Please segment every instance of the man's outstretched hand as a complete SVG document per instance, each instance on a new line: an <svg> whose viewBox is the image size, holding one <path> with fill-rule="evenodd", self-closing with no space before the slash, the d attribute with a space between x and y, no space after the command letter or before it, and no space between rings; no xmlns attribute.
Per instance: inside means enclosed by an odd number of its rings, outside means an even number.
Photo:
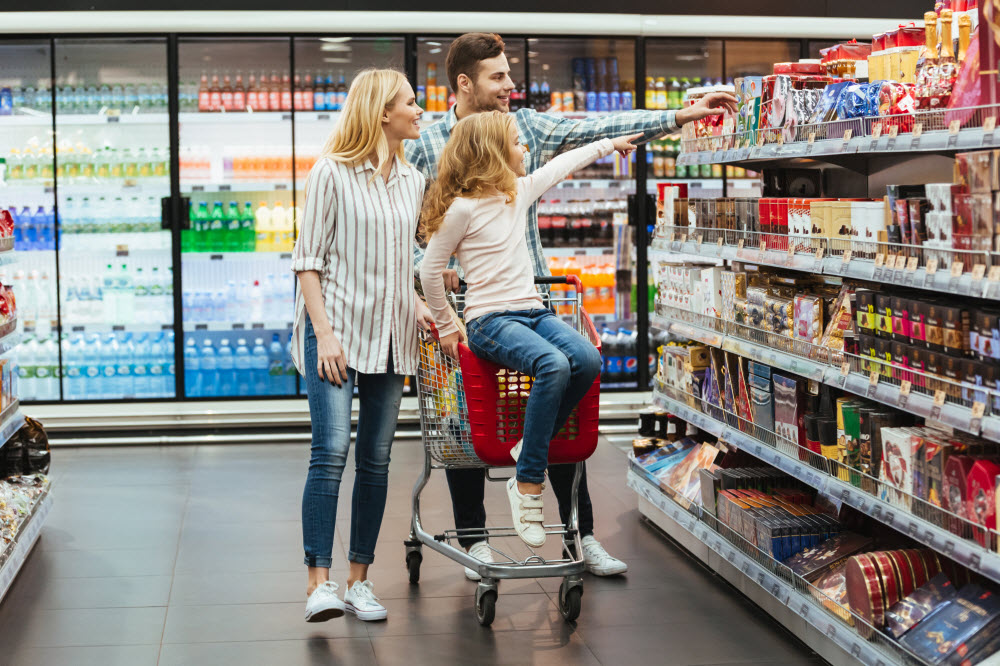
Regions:
<svg viewBox="0 0 1000 666"><path fill-rule="evenodd" d="M737 98L731 94L726 92L714 92L705 95L692 105L677 111L675 120L679 126L689 122L699 120L708 116L723 114L727 110L734 114L737 113Z"/></svg>

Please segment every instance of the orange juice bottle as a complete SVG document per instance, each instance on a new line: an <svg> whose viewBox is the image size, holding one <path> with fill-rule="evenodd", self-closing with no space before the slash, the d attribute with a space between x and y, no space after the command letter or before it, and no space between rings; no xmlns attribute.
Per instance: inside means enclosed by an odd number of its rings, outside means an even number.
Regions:
<svg viewBox="0 0 1000 666"><path fill-rule="evenodd" d="M576 257L572 256L567 258L564 267L566 276L574 276L582 281L582 269ZM575 285L571 283L566 285L566 297L569 299L575 299L578 295L577 289ZM565 314L574 314L576 310L576 306L571 303L567 302L565 306Z"/></svg>
<svg viewBox="0 0 1000 666"><path fill-rule="evenodd" d="M596 313L599 306L598 299L598 289L597 284L598 280L597 267L594 263L584 268L582 274L583 290L582 305L587 312L592 314Z"/></svg>
<svg viewBox="0 0 1000 666"><path fill-rule="evenodd" d="M562 284L552 284L550 292L552 297L556 302L553 303L553 308L557 314L561 314L564 307L565 290L566 286ZM566 274L564 266L560 258L554 257L549 259L549 270L553 277L562 277Z"/></svg>
<svg viewBox="0 0 1000 666"><path fill-rule="evenodd" d="M612 264L604 264L599 270L597 274L597 288L598 292L596 310L599 314L613 314L615 307L615 295L614 272Z"/></svg>

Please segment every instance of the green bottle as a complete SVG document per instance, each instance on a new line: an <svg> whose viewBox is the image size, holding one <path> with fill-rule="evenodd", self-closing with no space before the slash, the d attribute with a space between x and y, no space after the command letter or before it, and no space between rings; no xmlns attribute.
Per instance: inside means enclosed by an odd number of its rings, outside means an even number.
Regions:
<svg viewBox="0 0 1000 666"><path fill-rule="evenodd" d="M243 210L241 217L240 251L251 252L255 251L256 240L255 217L253 208L251 202L247 201Z"/></svg>
<svg viewBox="0 0 1000 666"><path fill-rule="evenodd" d="M224 250L225 243L224 239L225 235L225 217L221 201L216 201L213 206L209 220L209 229L207 234L206 243L208 251L213 252L220 252Z"/></svg>
<svg viewBox="0 0 1000 666"><path fill-rule="evenodd" d="M224 238L225 238L224 248L226 252L237 252L241 250L242 240L241 217L237 202L232 200L228 206L226 213Z"/></svg>
<svg viewBox="0 0 1000 666"><path fill-rule="evenodd" d="M672 77L667 92L667 105L668 109L674 110L682 108L682 101L683 91L680 83L676 77Z"/></svg>
<svg viewBox="0 0 1000 666"><path fill-rule="evenodd" d="M207 243L207 239L209 224L209 214L207 202L200 202L192 223L192 238L191 249L195 252L204 252L208 250Z"/></svg>

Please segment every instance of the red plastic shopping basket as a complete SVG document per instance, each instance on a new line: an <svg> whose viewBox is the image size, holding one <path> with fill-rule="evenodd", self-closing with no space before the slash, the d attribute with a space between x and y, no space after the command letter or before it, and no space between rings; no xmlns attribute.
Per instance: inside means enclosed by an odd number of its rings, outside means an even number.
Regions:
<svg viewBox="0 0 1000 666"><path fill-rule="evenodd" d="M458 347L468 413L471 438L475 452L484 463L494 466L510 466L515 464L509 452L521 438L524 424L524 412L533 379L523 374L477 357L464 343ZM550 443L549 464L575 463L588 459L596 449L599 417L600 379L598 377L571 415L566 425ZM579 313L580 329L601 352L601 342L593 323L576 298L567 299ZM577 294L582 293L582 285L576 276L548 279L543 282L568 282L575 285ZM561 299L553 297L554 302Z"/></svg>

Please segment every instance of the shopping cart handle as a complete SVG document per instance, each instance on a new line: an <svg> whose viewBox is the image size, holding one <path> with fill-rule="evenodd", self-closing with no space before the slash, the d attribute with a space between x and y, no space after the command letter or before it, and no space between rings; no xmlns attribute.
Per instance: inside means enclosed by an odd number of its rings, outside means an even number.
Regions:
<svg viewBox="0 0 1000 666"><path fill-rule="evenodd" d="M548 285L557 284L573 284L578 290L582 288L582 284L580 278L575 275L567 275L565 276L535 276L534 280L535 284L544 284Z"/></svg>
<svg viewBox="0 0 1000 666"><path fill-rule="evenodd" d="M439 332L435 325L431 322L429 332L436 341L440 342L440 337Z"/></svg>

